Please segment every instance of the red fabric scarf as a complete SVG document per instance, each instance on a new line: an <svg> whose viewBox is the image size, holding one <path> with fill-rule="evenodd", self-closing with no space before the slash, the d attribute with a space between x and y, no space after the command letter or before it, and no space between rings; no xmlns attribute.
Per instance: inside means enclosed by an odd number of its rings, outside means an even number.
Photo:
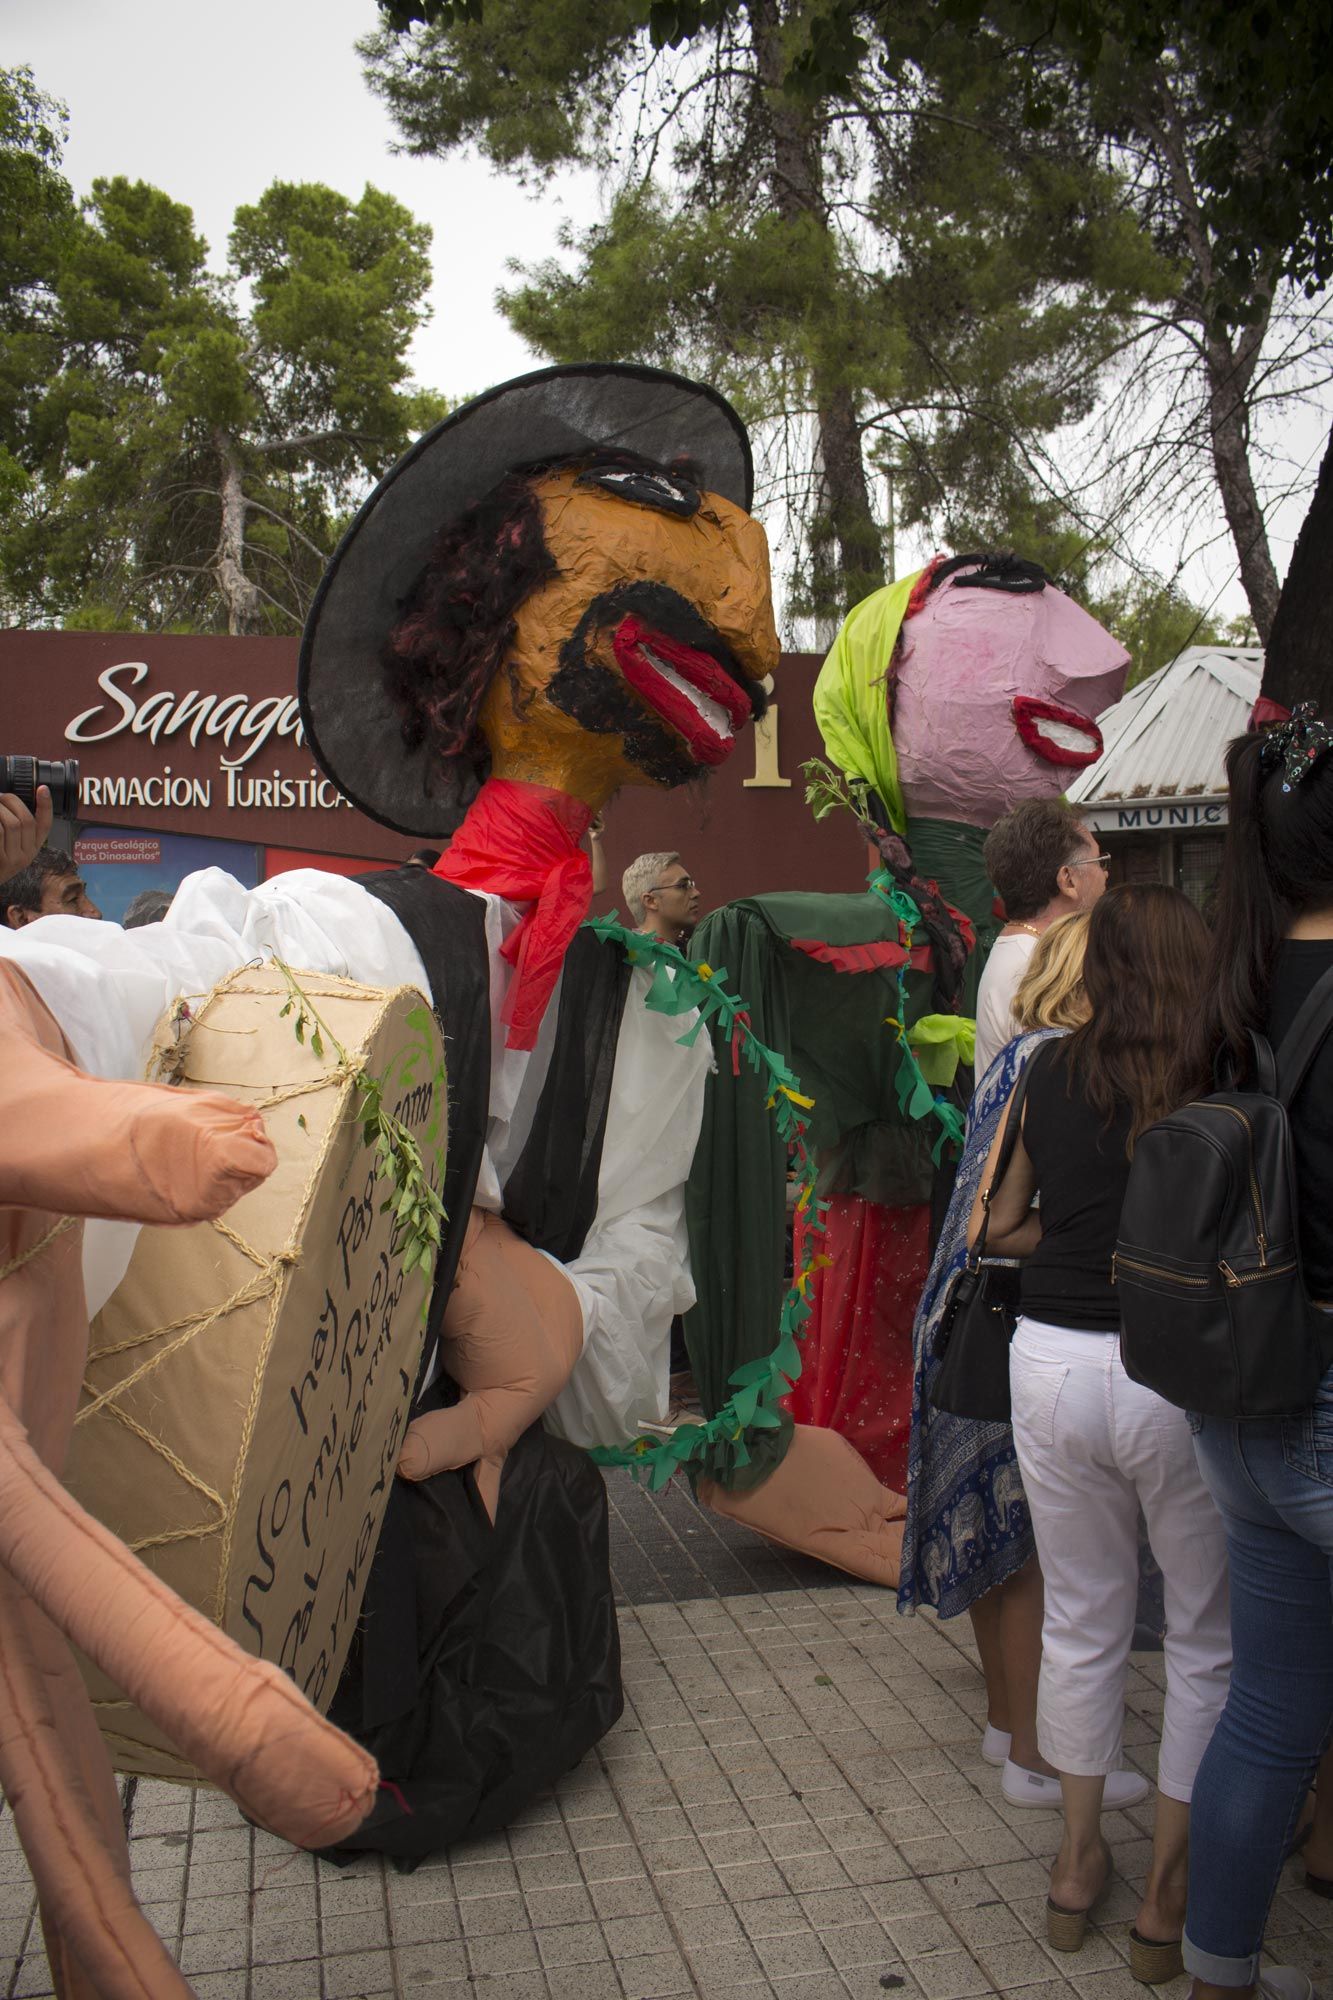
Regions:
<svg viewBox="0 0 1333 2000"><path fill-rule="evenodd" d="M433 872L459 886L531 905L501 951L516 970L501 1016L507 1027L506 1046L522 1050L532 1049L569 945L593 898L591 862L579 843L595 815L590 807L562 791L539 785L492 778L485 782Z"/></svg>

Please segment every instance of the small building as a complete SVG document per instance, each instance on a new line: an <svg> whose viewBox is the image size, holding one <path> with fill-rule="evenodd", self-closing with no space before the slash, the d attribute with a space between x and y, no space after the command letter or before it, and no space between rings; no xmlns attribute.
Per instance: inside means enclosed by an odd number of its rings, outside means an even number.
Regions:
<svg viewBox="0 0 1333 2000"><path fill-rule="evenodd" d="M1244 732L1260 689L1263 661L1262 650L1208 646L1187 647L1174 661L1135 687L1099 719L1105 746L1102 758L1079 773L1066 794L1111 858L1110 881L1160 881L1179 887L1203 907L1217 877L1228 814L1223 759L1228 741Z"/></svg>

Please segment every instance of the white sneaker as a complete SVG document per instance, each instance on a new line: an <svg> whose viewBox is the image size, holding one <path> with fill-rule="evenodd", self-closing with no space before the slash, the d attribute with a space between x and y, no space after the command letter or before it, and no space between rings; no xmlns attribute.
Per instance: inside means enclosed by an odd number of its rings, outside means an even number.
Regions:
<svg viewBox="0 0 1333 2000"><path fill-rule="evenodd" d="M1313 2000L1314 1986L1308 1976L1293 1966L1273 1965L1261 1969L1257 1983L1258 1992L1271 2000Z"/></svg>
<svg viewBox="0 0 1333 2000"><path fill-rule="evenodd" d="M1063 1802L1058 1778L1028 1771L1007 1758L1004 1765L1001 1784L1003 1797L1010 1806L1057 1811ZM1134 1805L1146 1799L1151 1789L1148 1779L1134 1771L1120 1770L1108 1774L1105 1781L1102 1810L1111 1811ZM1278 1995L1275 2000L1288 2000L1286 1995ZM1294 1996L1294 2000L1304 2000L1304 1996Z"/></svg>
<svg viewBox="0 0 1333 2000"><path fill-rule="evenodd" d="M984 1732L981 1745L981 1754L984 1761L992 1766L1001 1767L1009 1760L1012 1737L1010 1732L1005 1732L988 1723Z"/></svg>

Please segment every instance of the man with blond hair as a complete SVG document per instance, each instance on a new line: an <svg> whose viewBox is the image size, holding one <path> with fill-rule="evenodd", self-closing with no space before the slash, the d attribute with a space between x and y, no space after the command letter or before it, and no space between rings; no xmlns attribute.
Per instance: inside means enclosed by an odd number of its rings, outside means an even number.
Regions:
<svg viewBox="0 0 1333 2000"><path fill-rule="evenodd" d="M622 889L634 923L638 930L681 948L687 947L699 920L700 896L695 880L685 869L677 852L650 852L640 856L623 872Z"/></svg>

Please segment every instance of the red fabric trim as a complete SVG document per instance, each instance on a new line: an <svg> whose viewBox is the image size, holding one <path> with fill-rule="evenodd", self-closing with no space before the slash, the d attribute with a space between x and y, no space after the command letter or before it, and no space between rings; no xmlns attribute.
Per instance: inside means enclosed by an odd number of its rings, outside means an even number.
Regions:
<svg viewBox="0 0 1333 2000"><path fill-rule="evenodd" d="M566 951L591 904L593 890L590 860L579 844L594 816L590 806L554 788L490 778L482 787L433 872L458 885L531 905L503 947L503 956L517 968L502 1013L510 1048L531 1049L558 978Z"/></svg>
<svg viewBox="0 0 1333 2000"><path fill-rule="evenodd" d="M1251 732L1271 724L1284 722L1290 719L1292 711L1278 702L1261 694L1257 699L1251 712L1247 727Z"/></svg>
<svg viewBox="0 0 1333 2000"><path fill-rule="evenodd" d="M903 616L904 623L922 610L929 594L931 583L936 573L946 559L945 554L937 553L930 560L917 579L910 594Z"/></svg>
<svg viewBox="0 0 1333 2000"><path fill-rule="evenodd" d="M877 941L860 944L836 945L816 940L791 938L790 945L819 963L831 966L835 971L857 973L897 967L908 961L913 970L928 970L930 966L930 948L928 944L914 946L909 953L896 941Z"/></svg>

